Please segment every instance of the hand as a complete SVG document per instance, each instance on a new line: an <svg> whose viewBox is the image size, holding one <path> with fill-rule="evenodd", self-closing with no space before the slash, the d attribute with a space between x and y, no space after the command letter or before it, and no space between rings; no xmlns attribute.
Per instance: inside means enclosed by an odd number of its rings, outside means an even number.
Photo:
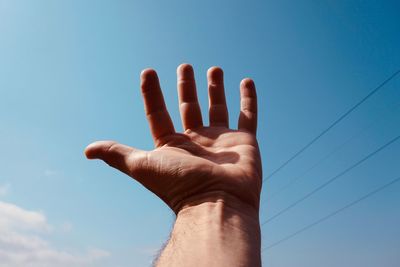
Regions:
<svg viewBox="0 0 400 267"><path fill-rule="evenodd" d="M258 211L262 179L262 169L258 145L256 140L257 116L257 106L255 86L251 79L243 79L240 85L241 107L238 125L238 130L229 129L228 122L228 114L224 90L222 69L215 67L210 68L207 74L208 82L210 127L203 126L202 117L197 97L193 68L187 64L182 64L177 69L180 112L182 121L185 131L181 133L176 133L168 112L166 108L156 72L151 69L144 70L141 74L141 88L144 100L145 110L155 144L155 149L151 151L144 151L111 141L101 141L90 144L85 151L87 158L92 159L102 159L108 164L132 177L158 196L165 202L177 213L183 208L207 201L215 201L221 198L230 199L249 205Z"/></svg>

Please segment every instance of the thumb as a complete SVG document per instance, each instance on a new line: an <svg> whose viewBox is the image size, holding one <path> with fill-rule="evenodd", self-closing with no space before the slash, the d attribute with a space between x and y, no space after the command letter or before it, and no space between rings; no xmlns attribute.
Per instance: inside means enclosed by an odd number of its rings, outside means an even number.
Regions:
<svg viewBox="0 0 400 267"><path fill-rule="evenodd" d="M122 144L120 144L114 141L97 141L87 146L84 152L88 159L101 159L109 165L129 175L132 175L134 167L138 163L137 160L133 160L133 156L140 156L137 154L145 154L139 152L145 152Z"/></svg>

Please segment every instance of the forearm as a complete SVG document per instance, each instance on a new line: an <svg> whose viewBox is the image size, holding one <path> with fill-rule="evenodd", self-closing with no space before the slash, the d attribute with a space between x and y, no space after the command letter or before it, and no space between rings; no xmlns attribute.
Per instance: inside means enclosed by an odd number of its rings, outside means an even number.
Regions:
<svg viewBox="0 0 400 267"><path fill-rule="evenodd" d="M209 267L216 266L250 266L254 267L261 266L260 251L261 242L260 237L260 230L258 212L255 208L243 203L237 199L226 195L216 197L214 196L202 201L195 202L190 205L183 208L177 215L176 221L169 241L164 250L161 254L156 264L157 267L174 266L205 266Z"/></svg>

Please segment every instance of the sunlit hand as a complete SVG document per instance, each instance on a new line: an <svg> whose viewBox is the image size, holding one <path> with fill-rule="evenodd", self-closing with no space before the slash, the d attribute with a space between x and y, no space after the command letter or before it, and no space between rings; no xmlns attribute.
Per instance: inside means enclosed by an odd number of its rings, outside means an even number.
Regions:
<svg viewBox="0 0 400 267"><path fill-rule="evenodd" d="M177 73L178 79L178 90L181 118L185 131L181 133L176 133L168 112L166 108L156 72L150 69L144 70L141 75L141 88L144 100L145 110L155 144L155 149L151 151L144 151L111 141L101 141L90 144L85 150L86 156L90 159L102 159L108 164L132 177L158 196L164 201L177 213L183 208L204 201L216 199L220 196L226 196L251 206L257 211L259 207L259 197L261 189L262 171L259 151L256 139L257 117L257 106L255 86L251 79L243 79L240 85L241 107L238 125L238 130L229 129L228 120L228 114L224 90L222 69L215 67L210 68L207 72L209 100L209 110L210 126L204 126L197 96L193 68L187 64L183 64L178 67Z"/></svg>

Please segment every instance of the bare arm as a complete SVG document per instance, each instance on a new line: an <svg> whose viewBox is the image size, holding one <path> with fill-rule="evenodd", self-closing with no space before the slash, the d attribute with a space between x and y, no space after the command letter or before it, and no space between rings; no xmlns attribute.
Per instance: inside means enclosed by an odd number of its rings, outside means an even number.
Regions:
<svg viewBox="0 0 400 267"><path fill-rule="evenodd" d="M210 126L204 126L197 98L193 69L189 64L183 64L178 67L178 91L182 121L185 132L176 133L165 105L156 72L150 69L144 70L141 76L141 87L145 105L145 109L156 148L151 151L143 151L111 141L96 142L88 146L85 152L89 159L99 158L132 177L158 196L171 207L177 216L170 239L157 262L157 266L261 266L260 253L259 198L261 190L262 174L260 155L255 135L257 126L257 107L255 87L252 80L246 78L240 83L241 99L241 111L237 130L229 129L222 70L216 67L210 68L207 75L208 81Z"/></svg>
<svg viewBox="0 0 400 267"><path fill-rule="evenodd" d="M218 197L213 197L194 206L181 210L178 215L169 241L157 262L156 266L261 266L260 255L260 233L258 215L256 211L244 204L221 193Z"/></svg>

